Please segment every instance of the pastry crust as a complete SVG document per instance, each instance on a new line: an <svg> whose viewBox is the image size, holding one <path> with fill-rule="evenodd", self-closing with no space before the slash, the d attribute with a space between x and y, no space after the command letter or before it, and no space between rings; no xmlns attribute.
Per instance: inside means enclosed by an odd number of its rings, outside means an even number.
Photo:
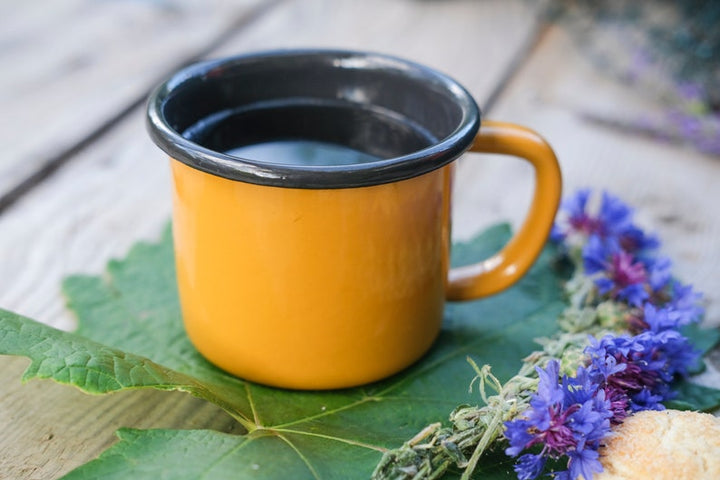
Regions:
<svg viewBox="0 0 720 480"><path fill-rule="evenodd" d="M639 479L668 480L690 479L699 480L720 480L720 418L704 413L666 410L639 412L625 419L624 423L613 429L613 433L606 446L599 451L604 470L601 474L595 475L594 480L635 480Z"/></svg>

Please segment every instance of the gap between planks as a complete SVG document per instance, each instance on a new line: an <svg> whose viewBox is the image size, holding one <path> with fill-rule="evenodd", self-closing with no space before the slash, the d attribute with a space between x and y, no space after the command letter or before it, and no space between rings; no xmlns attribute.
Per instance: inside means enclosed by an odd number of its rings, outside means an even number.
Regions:
<svg viewBox="0 0 720 480"><path fill-rule="evenodd" d="M538 20L530 31L525 41L515 54L495 86L490 92L482 104L481 109L484 116L493 110L498 101L503 95L512 81L518 74L532 56L550 30L551 24L542 18Z"/></svg>

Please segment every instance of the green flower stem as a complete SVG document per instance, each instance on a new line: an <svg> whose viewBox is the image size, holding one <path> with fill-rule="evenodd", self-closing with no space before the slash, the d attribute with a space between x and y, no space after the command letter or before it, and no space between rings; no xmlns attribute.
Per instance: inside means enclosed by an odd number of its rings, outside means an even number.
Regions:
<svg viewBox="0 0 720 480"><path fill-rule="evenodd" d="M524 363L518 374L503 386L496 377L490 373L490 367L486 364L481 370L472 359L468 357L468 361L476 372L480 385L480 393L487 406L496 412L491 419L477 444L470 459L464 467L464 472L460 480L469 480L476 467L479 460L483 454L490 446L503 432L503 424L518 414L519 402L521 392L528 391L530 387L538 382L528 377L532 370L531 364ZM491 386L497 391L499 395L487 398L484 387L489 379Z"/></svg>
<svg viewBox="0 0 720 480"><path fill-rule="evenodd" d="M470 389L477 380L480 395L484 403L483 407L462 405L450 414L451 427L444 428L438 423L428 426L400 448L386 453L372 476L372 480L431 480L441 478L453 465L463 470L461 480L469 480L483 454L502 438L505 422L512 420L525 411L538 384L536 367L545 368L551 359L559 360L562 373L571 374L582 364L589 334L600 337L607 333L622 333L627 311L613 302L596 304L592 279L577 273L565 286L569 304L558 320L559 331L553 337L537 339L542 348L533 352L525 358L517 374L503 385L490 371L490 365L479 367L471 358L467 359L476 374L470 385ZM494 391L494 395L487 395L488 387Z"/></svg>
<svg viewBox="0 0 720 480"><path fill-rule="evenodd" d="M482 455L491 443L495 441L502 431L502 424L503 416L502 411L498 411L494 417L493 417L488 429L485 431L465 468L463 475L461 476L461 480L469 480L477 465L477 463Z"/></svg>
<svg viewBox="0 0 720 480"><path fill-rule="evenodd" d="M439 422L428 426L398 449L387 452L372 475L372 480L433 480L441 478L452 465L464 470L460 480L468 480L474 472L482 455L501 438L504 430L504 423L515 418L527 409L532 393L536 391L538 382L536 367L544 368L551 359L559 359L563 370L575 371L583 360L582 352L587 344L587 333L581 333L571 327L570 332L562 331L551 338L539 340L544 349L534 352L526 357L518 373L503 385L492 373L489 365L479 366L470 358L466 358L476 373L470 385L471 390L477 380L479 393L484 403L483 407L463 405L450 414L451 428L442 428ZM494 391L495 395L487 395L488 388ZM600 330L596 325L591 329Z"/></svg>
<svg viewBox="0 0 720 480"><path fill-rule="evenodd" d="M479 393L485 403L483 407L471 406L460 406L451 414L450 419L453 424L451 428L442 428L439 423L432 424L422 430L400 448L386 453L374 472L372 480L432 480L441 478L453 464L465 470L462 479L469 479L481 457L502 434L504 428L503 424L525 410L529 404L530 392L535 390L538 381L535 377L534 364L524 364L518 374L503 385L491 372L489 364L479 367L471 358L467 359L477 374L471 383L471 387L477 380ZM491 396L486 393L489 388L497 393ZM536 357L540 362L544 358Z"/></svg>

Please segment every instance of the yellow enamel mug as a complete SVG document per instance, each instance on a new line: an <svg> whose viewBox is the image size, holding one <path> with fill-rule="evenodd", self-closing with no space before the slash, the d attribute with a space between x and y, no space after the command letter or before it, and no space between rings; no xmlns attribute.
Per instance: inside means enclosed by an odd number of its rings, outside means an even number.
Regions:
<svg viewBox="0 0 720 480"><path fill-rule="evenodd" d="M179 292L185 329L193 344L206 359L238 377L272 386L297 389L328 389L356 386L388 377L414 363L430 348L440 330L445 300L475 299L501 291L517 281L534 262L548 236L561 194L561 174L553 151L540 136L521 126L480 120L480 112L468 92L449 77L426 67L394 57L358 51L292 50L261 53L195 64L178 72L152 92L148 105L148 126L151 137L170 156L173 180L173 230ZM535 167L537 187L524 225L499 253L474 265L449 270L452 162L466 150L506 154L524 158Z"/></svg>

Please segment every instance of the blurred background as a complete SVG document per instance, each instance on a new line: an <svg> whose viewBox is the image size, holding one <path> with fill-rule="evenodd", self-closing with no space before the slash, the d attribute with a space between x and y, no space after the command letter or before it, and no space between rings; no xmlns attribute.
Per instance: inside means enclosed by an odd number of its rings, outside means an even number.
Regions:
<svg viewBox="0 0 720 480"><path fill-rule="evenodd" d="M144 133L144 102L150 89L173 71L193 61L273 48L330 47L380 51L412 59L451 74L472 92L487 117L529 125L544 135L556 149L565 173L566 194L583 185L613 191L637 207L652 229L659 229L683 276L695 278L712 296L720 287L716 274L719 221L714 205L719 204L720 108L717 85L720 69L720 3L711 1L523 0L79 0L21 2L2 0L0 23L0 142L3 146L0 163L0 304L52 324L71 329L73 321L65 316L58 284L67 272L100 272L109 258L123 254L138 238L155 238L169 217L169 184L167 163ZM455 237L463 240L494 221L510 220L515 225L522 220L533 184L529 168L521 162L489 158L476 161L467 157L458 166Z"/></svg>
<svg viewBox="0 0 720 480"><path fill-rule="evenodd" d="M156 240L170 220L170 183L168 161L147 136L144 125L144 103L150 89L175 70L197 60L277 48L326 47L380 51L420 62L453 76L471 92L488 118L519 123L535 129L554 146L563 170L566 196L582 186L609 190L636 208L639 223L663 239L663 253L675 261L675 274L707 294L706 325L720 325L720 102L720 1L542 0L0 0L0 306L63 329L73 329L75 321L65 308L61 288L62 278L74 273L101 274L109 260L123 256L134 242ZM148 392L132 398L119 396L90 400L78 393L46 382L21 387L18 381L26 361L3 356L0 424L7 425L1 444L0 471L12 478L53 478L94 457L115 439L113 433L118 426L168 426L168 411L180 427L201 427L225 421L216 410L181 395ZM532 170L517 159L472 154L459 159L456 174L453 235L459 241L498 221L522 222L532 190Z"/></svg>

